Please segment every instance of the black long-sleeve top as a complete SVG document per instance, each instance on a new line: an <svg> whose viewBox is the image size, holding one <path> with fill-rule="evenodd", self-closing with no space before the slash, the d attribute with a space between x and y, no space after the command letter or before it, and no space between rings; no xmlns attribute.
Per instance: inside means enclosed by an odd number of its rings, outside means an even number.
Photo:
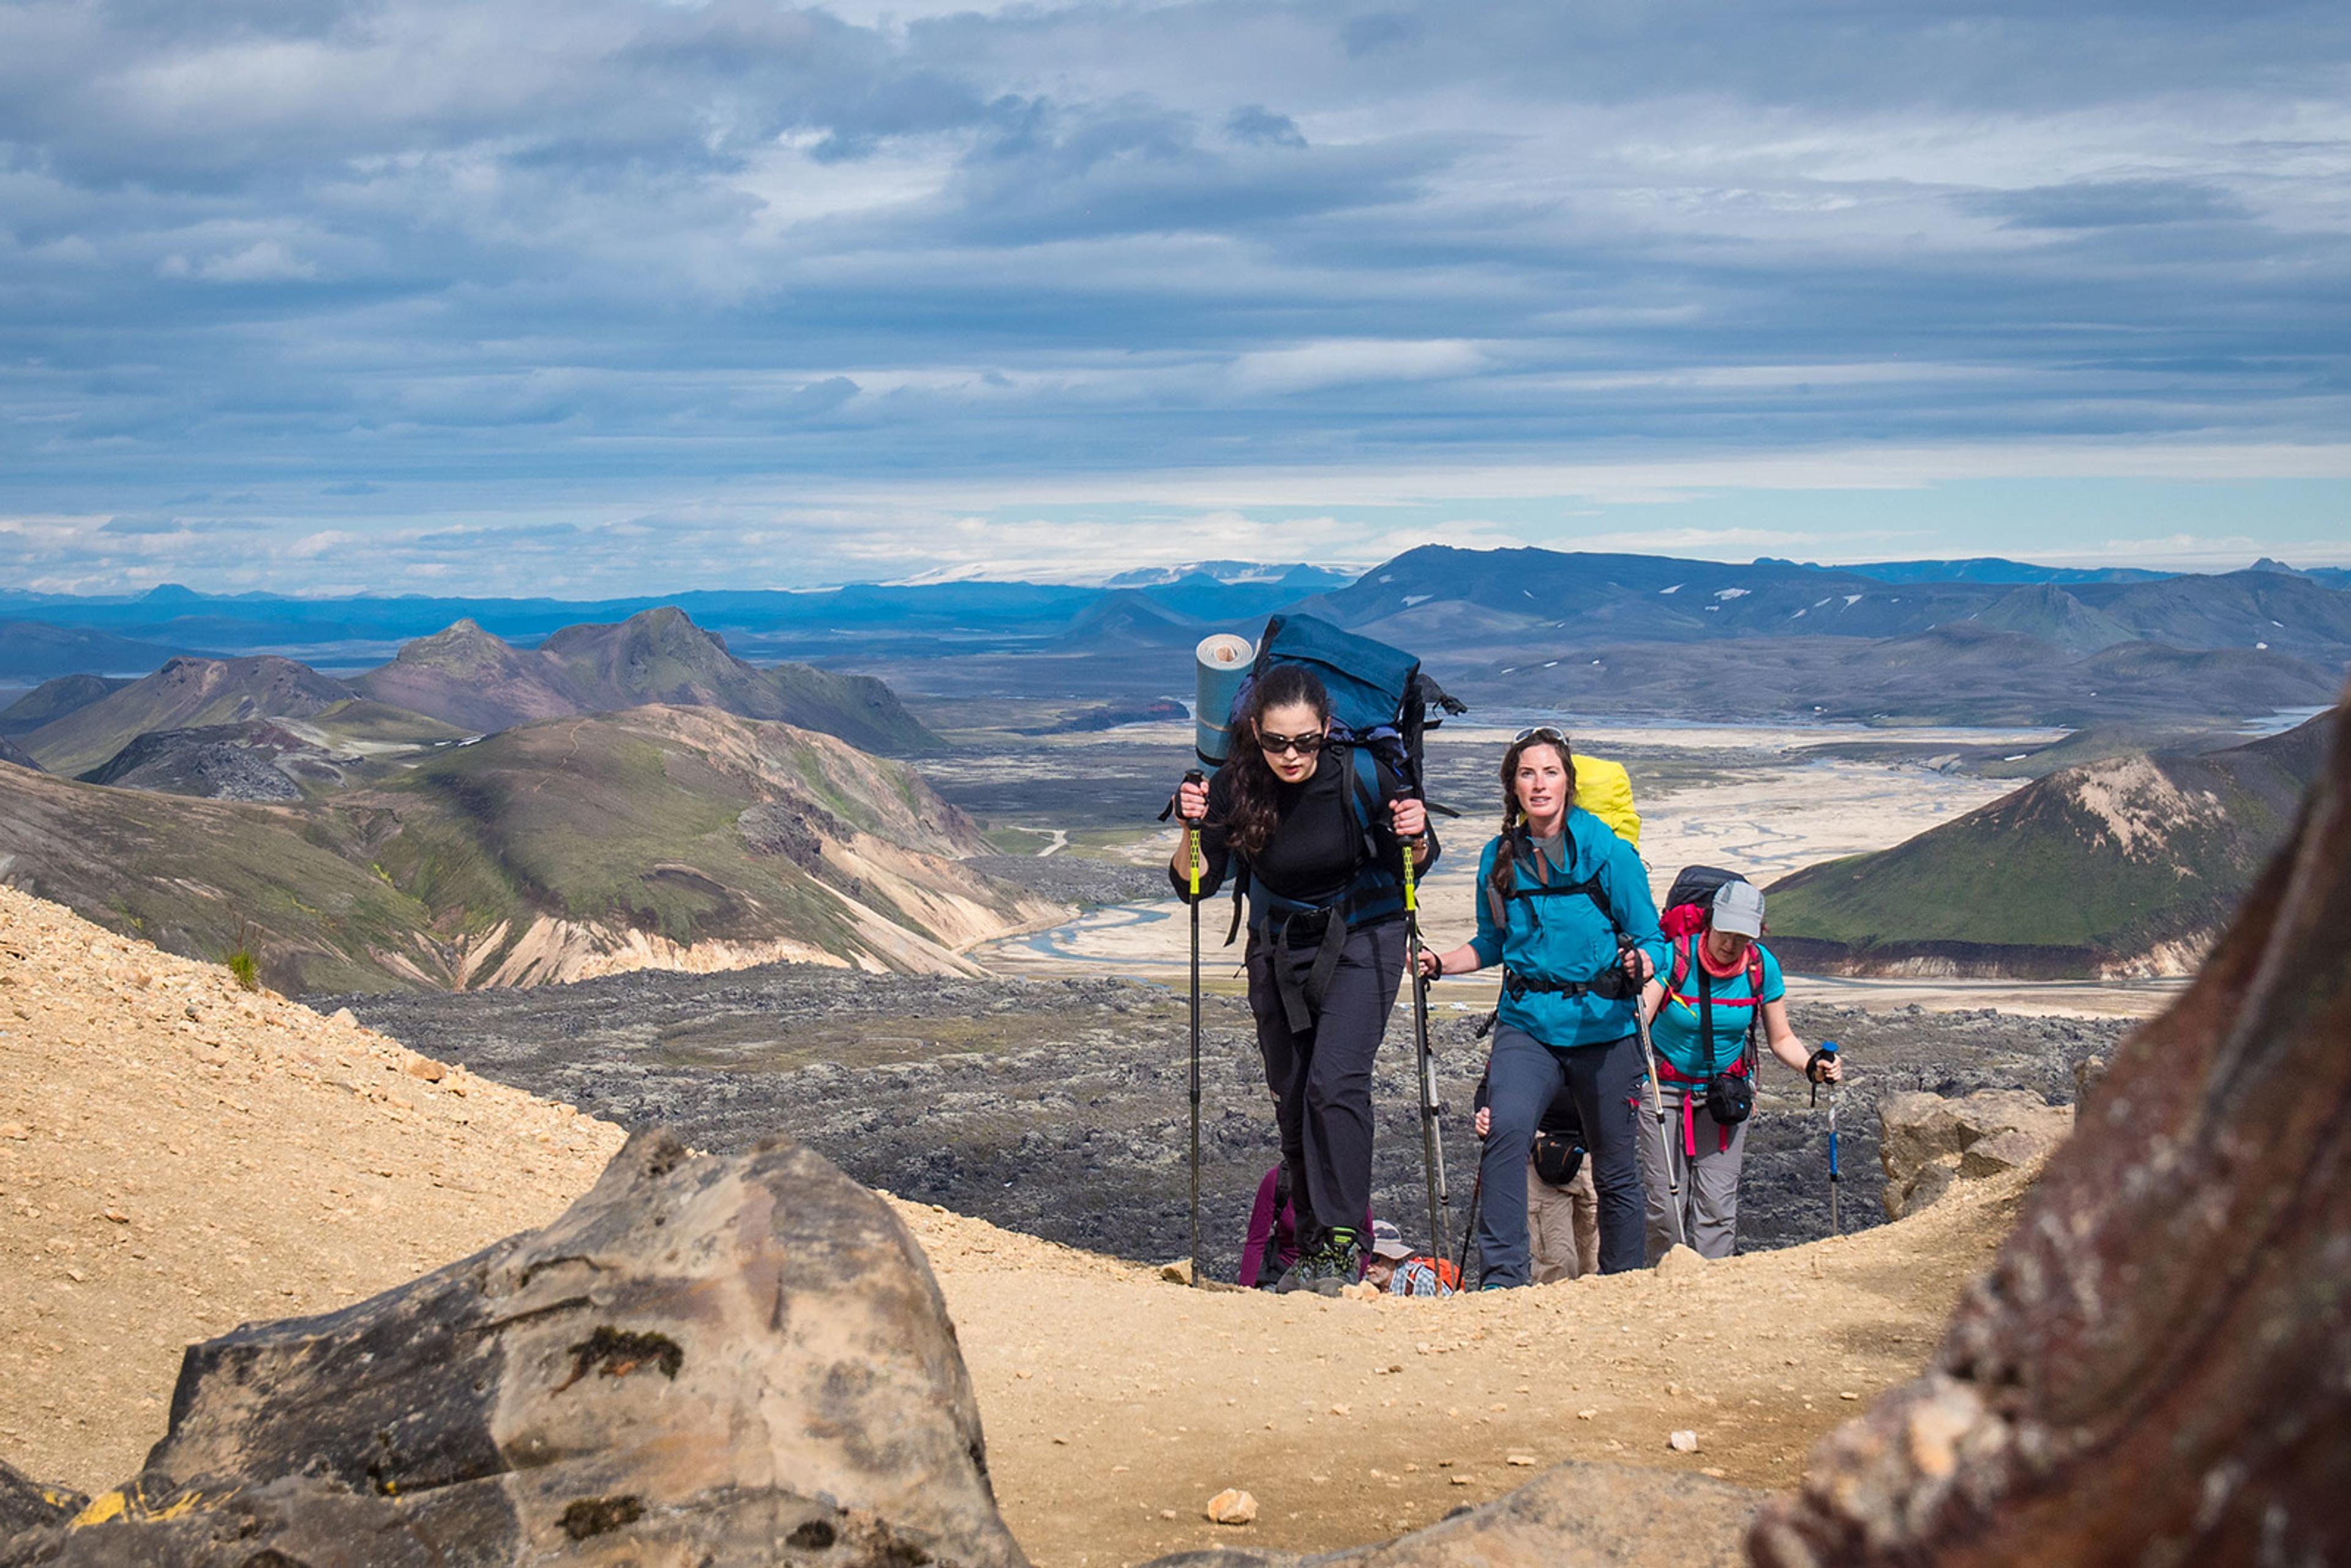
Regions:
<svg viewBox="0 0 2351 1568"><path fill-rule="evenodd" d="M1325 751L1315 772L1298 785L1276 784L1277 825L1261 851L1248 860L1251 878L1282 897L1307 904L1328 904L1344 892L1363 864L1361 841L1353 826L1343 791L1353 787L1346 760L1338 751ZM1224 825L1230 811L1234 785L1229 768L1211 779L1207 819L1200 834L1202 859L1201 898L1215 894L1229 873L1232 854ZM1382 760L1374 758L1382 804L1370 825L1374 850L1387 866L1396 867L1403 851L1391 828L1386 803L1407 792L1404 780ZM1439 849L1432 827L1428 853L1415 873L1422 876L1435 864ZM1188 879L1170 865L1170 881L1179 896L1188 896Z"/></svg>

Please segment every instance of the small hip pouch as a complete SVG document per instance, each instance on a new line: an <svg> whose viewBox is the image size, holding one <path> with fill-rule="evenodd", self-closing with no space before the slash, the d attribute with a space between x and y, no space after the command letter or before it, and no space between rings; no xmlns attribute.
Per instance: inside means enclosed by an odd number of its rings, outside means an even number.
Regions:
<svg viewBox="0 0 2351 1568"><path fill-rule="evenodd" d="M1546 1185L1565 1188L1573 1182L1583 1165L1586 1151L1573 1140L1562 1134L1538 1133L1532 1141L1531 1156L1536 1174Z"/></svg>
<svg viewBox="0 0 2351 1568"><path fill-rule="evenodd" d="M1719 1125L1728 1126L1746 1120L1751 1113L1753 1099L1752 1085L1746 1075L1718 1071L1706 1082L1705 1104L1709 1116Z"/></svg>

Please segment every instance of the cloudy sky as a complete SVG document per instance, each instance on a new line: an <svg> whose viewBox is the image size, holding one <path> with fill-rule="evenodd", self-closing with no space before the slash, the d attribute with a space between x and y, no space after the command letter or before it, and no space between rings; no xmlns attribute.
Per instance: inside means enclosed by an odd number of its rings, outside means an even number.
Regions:
<svg viewBox="0 0 2351 1568"><path fill-rule="evenodd" d="M90 591L151 585L589 593L970 573L1063 577L1204 556L1367 563L1426 539L1841 560L1983 553L2227 569L2266 551L2302 564L2351 563L2351 29L2344 5L2163 0L1544 0L1465 5L1140 3L964 8L855 0L805 10L761 0L0 0L0 586Z"/></svg>

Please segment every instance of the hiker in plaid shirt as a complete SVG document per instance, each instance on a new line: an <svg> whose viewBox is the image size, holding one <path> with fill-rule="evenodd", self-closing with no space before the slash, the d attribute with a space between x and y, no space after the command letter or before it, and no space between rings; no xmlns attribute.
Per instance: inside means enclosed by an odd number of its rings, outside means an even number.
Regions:
<svg viewBox="0 0 2351 1568"><path fill-rule="evenodd" d="M1455 1266L1447 1260L1413 1255L1395 1226L1386 1221L1375 1221L1372 1227L1373 1244L1364 1260L1364 1281L1387 1293L1402 1296L1438 1297L1455 1294L1458 1284Z"/></svg>

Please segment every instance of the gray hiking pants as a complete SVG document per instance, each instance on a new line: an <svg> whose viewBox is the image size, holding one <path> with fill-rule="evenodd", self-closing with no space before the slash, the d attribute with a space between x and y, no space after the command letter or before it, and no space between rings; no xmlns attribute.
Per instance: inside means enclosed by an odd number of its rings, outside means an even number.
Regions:
<svg viewBox="0 0 2351 1568"><path fill-rule="evenodd" d="M1602 1273L1623 1272L1641 1266L1643 1198L1635 1144L1641 1129L1636 1115L1644 1062L1634 1037L1555 1051L1514 1026L1498 1028L1488 1069L1491 1127L1481 1158L1478 1239L1482 1286L1518 1286L1531 1282L1526 1171L1535 1126L1563 1084L1573 1091L1585 1134L1587 1162L1596 1190L1599 1263Z"/></svg>
<svg viewBox="0 0 2351 1568"><path fill-rule="evenodd" d="M1317 1227L1364 1227L1369 1208L1374 1126L1372 1095L1373 1064L1400 987L1405 944L1405 922L1394 920L1350 931L1312 1027L1301 1035L1290 1030L1272 966L1281 961L1270 945L1252 936L1247 955L1248 992L1269 1085L1277 1097L1277 1123L1288 1167L1301 1251L1315 1246Z"/></svg>
<svg viewBox="0 0 2351 1568"><path fill-rule="evenodd" d="M1674 1175L1680 1181L1681 1235L1700 1256L1713 1260L1730 1257L1734 1251L1738 1188L1748 1121L1732 1124L1727 1148L1722 1146L1721 1129L1708 1112L1702 1092L1687 1107L1690 1122L1685 1127L1685 1094L1669 1087L1664 1092ZM1641 1085L1643 1132L1639 1150L1646 1202L1646 1252L1653 1266L1677 1240L1666 1151L1660 1145L1655 1124L1656 1099L1646 1080ZM1694 1140L1697 1154L1688 1153Z"/></svg>

